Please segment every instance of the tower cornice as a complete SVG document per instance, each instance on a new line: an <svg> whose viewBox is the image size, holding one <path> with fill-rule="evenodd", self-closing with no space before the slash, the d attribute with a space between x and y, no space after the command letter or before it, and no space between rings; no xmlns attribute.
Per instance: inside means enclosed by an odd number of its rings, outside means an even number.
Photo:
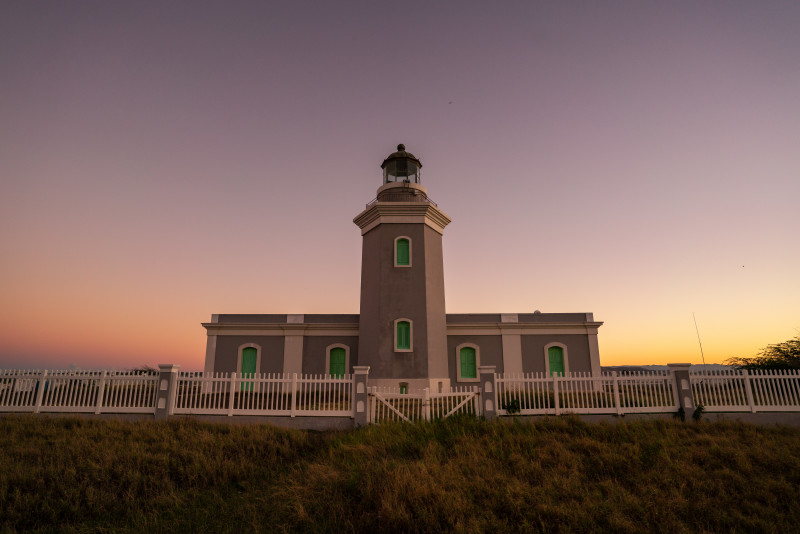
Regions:
<svg viewBox="0 0 800 534"><path fill-rule="evenodd" d="M360 227L362 236L380 224L422 223L443 235L444 228L452 221L449 217L431 202L382 202L378 201L371 205L353 219L354 223Z"/></svg>

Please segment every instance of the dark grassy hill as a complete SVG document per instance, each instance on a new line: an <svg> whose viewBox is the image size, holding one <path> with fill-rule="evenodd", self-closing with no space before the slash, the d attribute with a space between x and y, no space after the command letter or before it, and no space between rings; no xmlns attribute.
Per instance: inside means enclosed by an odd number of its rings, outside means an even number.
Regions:
<svg viewBox="0 0 800 534"><path fill-rule="evenodd" d="M668 421L610 424L586 424L575 418L546 418L533 425L516 420L489 422L467 418L419 425L386 425L345 432L314 433L259 426L202 424L189 420L137 423L34 416L0 416L0 529L7 531L254 531L503 531L726 532L730 531L791 532L800 521L800 430L786 427L763 427L732 423L692 424Z"/></svg>

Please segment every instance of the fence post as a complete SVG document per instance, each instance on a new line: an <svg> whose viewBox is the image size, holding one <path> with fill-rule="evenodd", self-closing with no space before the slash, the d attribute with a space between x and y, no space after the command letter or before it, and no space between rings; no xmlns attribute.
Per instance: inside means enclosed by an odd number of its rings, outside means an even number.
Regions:
<svg viewBox="0 0 800 534"><path fill-rule="evenodd" d="M297 401L297 374L293 372L292 377L292 385L291 392L292 390L291 407L290 415L293 419L296 415Z"/></svg>
<svg viewBox="0 0 800 534"><path fill-rule="evenodd" d="M742 376L744 381L746 394L751 413L755 413L757 410L754 401L750 379L749 373L746 369L742 369Z"/></svg>
<svg viewBox="0 0 800 534"><path fill-rule="evenodd" d="M475 393L474 400L474 409L476 418L481 416L480 390L480 386L473 386L471 390Z"/></svg>
<svg viewBox="0 0 800 534"><path fill-rule="evenodd" d="M614 399L617 415L622 415L622 409L620 400L619 385L618 375L616 371L612 371L613 385L613 391Z"/></svg>
<svg viewBox="0 0 800 534"><path fill-rule="evenodd" d="M422 409L423 407L422 414L423 418L426 422L431 420L431 409L430 392L429 388L424 388L423 390Z"/></svg>
<svg viewBox="0 0 800 534"><path fill-rule="evenodd" d="M493 419L497 417L498 401L497 395L495 366L479 366L480 388L480 395L482 402L478 404L479 409L482 403L482 415L487 419ZM481 415L480 411L476 411L476 415Z"/></svg>
<svg viewBox="0 0 800 534"><path fill-rule="evenodd" d="M236 373L233 372L230 379L229 390L230 393L228 401L229 401L228 410L228 416L233 416L234 409L235 393L236 395L235 386Z"/></svg>
<svg viewBox="0 0 800 534"><path fill-rule="evenodd" d="M178 370L180 366L176 364L159 364L159 372L158 387L154 415L156 419L162 419L173 414L176 397Z"/></svg>
<svg viewBox="0 0 800 534"><path fill-rule="evenodd" d="M353 366L354 395L353 401L354 415L353 413L355 427L365 426L369 421L368 402L368 375L370 368L369 366Z"/></svg>
<svg viewBox="0 0 800 534"><path fill-rule="evenodd" d="M692 418L696 406L690 382L689 369L692 364L686 363L668 364L673 378L673 383L674 391L677 396L677 403L679 408L683 408L685 418Z"/></svg>
<svg viewBox="0 0 800 534"><path fill-rule="evenodd" d="M105 383L107 372L106 370L103 370L99 382L97 395L96 404L95 414L100 414L102 408L104 395Z"/></svg>
<svg viewBox="0 0 800 534"><path fill-rule="evenodd" d="M38 413L40 412L43 396L45 386L46 382L47 370L43 370L41 376L37 380L37 389L35 403L33 412Z"/></svg>
<svg viewBox="0 0 800 534"><path fill-rule="evenodd" d="M552 377L553 377L554 404L555 415L560 415L560 402L558 384L559 373L553 373Z"/></svg>

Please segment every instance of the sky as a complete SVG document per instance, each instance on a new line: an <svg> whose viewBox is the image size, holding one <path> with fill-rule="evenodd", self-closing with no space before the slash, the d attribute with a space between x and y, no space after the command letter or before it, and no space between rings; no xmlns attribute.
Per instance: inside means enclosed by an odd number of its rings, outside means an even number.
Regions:
<svg viewBox="0 0 800 534"><path fill-rule="evenodd" d="M0 368L124 368L175 362L186 370L203 369L206 323L213 313L359 313L361 235L352 221L381 185L380 163L401 142L422 161L422 184L453 221L443 235L447 312L592 312L598 321L602 365L721 362L800 335L800 19L800 2L767 1L681 2L444 2L179 2L0 2Z"/></svg>

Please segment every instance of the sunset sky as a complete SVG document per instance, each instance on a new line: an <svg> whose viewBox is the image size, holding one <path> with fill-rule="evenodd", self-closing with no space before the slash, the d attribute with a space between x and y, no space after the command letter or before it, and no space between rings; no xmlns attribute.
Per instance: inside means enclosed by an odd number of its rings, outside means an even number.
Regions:
<svg viewBox="0 0 800 534"><path fill-rule="evenodd" d="M401 142L423 162L422 181L432 198L454 220L443 235L447 312L593 312L600 322L600 354L603 365L701 362L693 311L708 364L747 355L800 334L800 3L795 1L609 2L198 2L57 2L0 3L0 368L129 367L177 362L184 370L203 369L206 322L213 313L358 313L362 236L352 221L381 185L380 163Z"/></svg>

